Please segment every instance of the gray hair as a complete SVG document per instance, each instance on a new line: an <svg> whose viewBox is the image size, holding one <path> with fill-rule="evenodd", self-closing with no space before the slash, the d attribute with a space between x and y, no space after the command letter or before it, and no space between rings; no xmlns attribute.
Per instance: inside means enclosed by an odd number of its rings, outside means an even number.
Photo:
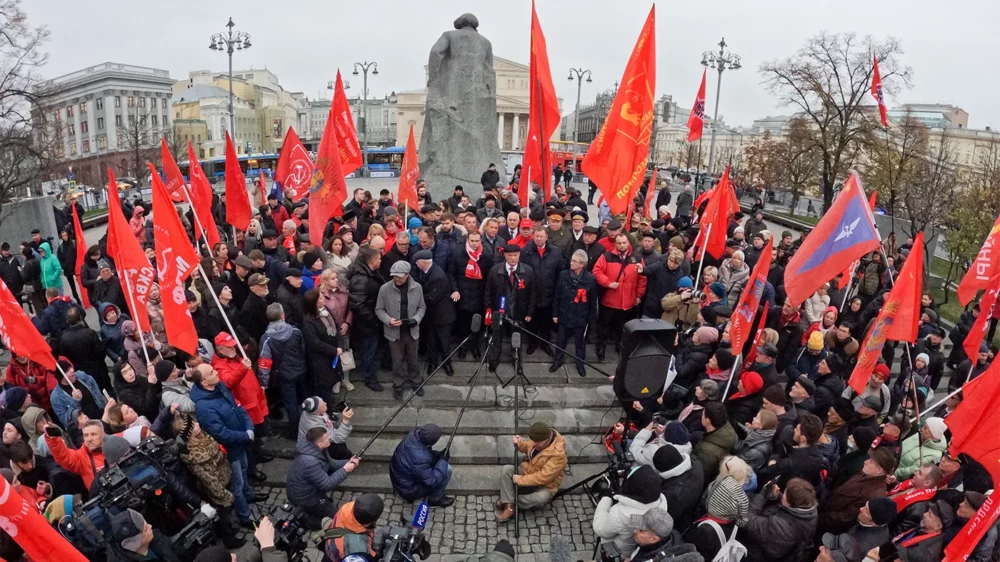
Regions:
<svg viewBox="0 0 1000 562"><path fill-rule="evenodd" d="M572 257L574 259L582 260L585 264L589 262L589 257L586 251L582 250L583 249L579 249L573 252Z"/></svg>
<svg viewBox="0 0 1000 562"><path fill-rule="evenodd" d="M268 322L275 322L283 319L284 313L283 306L279 303L273 303L268 305L266 309L266 318Z"/></svg>
<svg viewBox="0 0 1000 562"><path fill-rule="evenodd" d="M409 231L399 231L396 235L396 240L399 241L403 241L408 243L410 240L410 236L408 232Z"/></svg>

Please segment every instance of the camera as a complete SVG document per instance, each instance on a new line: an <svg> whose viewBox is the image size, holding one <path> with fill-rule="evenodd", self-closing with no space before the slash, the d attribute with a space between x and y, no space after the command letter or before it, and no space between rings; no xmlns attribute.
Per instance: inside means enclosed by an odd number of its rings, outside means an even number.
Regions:
<svg viewBox="0 0 1000 562"><path fill-rule="evenodd" d="M601 562L622 562L624 558L622 554L614 542L604 542L599 545L599 558Z"/></svg>
<svg viewBox="0 0 1000 562"><path fill-rule="evenodd" d="M690 293L690 298L694 300L700 300L704 299L706 295L703 291L695 290L691 290Z"/></svg>
<svg viewBox="0 0 1000 562"><path fill-rule="evenodd" d="M171 539L175 549L179 553L193 555L210 546L215 540L214 526L218 519L218 514L211 517L199 510L189 523Z"/></svg>
<svg viewBox="0 0 1000 562"><path fill-rule="evenodd" d="M333 412L337 414L341 414L343 412L348 408L349 408L349 404L344 400L340 400L335 404L333 408Z"/></svg>
<svg viewBox="0 0 1000 562"><path fill-rule="evenodd" d="M308 531L301 520L302 511L286 503L279 506L275 506L268 514L275 528L274 544L276 550L286 553L289 562L297 562L302 560L307 546L307 539Z"/></svg>
<svg viewBox="0 0 1000 562"><path fill-rule="evenodd" d="M379 560L386 562L414 562L428 559L431 554L431 548L429 542L424 538L421 529L394 525L390 527L384 537Z"/></svg>
<svg viewBox="0 0 1000 562"><path fill-rule="evenodd" d="M612 451L609 461L609 467L605 475L596 481L589 490L592 496L593 501L598 501L594 498L610 497L620 493L623 484L634 463L634 457L628 450L623 448L621 442L611 441Z"/></svg>

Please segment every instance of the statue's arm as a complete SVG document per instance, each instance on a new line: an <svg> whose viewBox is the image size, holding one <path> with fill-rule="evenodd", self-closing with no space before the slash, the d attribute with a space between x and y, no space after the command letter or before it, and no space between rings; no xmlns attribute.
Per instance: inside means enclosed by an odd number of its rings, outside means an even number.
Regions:
<svg viewBox="0 0 1000 562"><path fill-rule="evenodd" d="M487 81L487 85L491 93L496 93L497 90L496 85L496 73L493 72L494 66L494 60L491 42L487 41L487 46L485 58L485 61L490 71L486 73Z"/></svg>
<svg viewBox="0 0 1000 562"><path fill-rule="evenodd" d="M443 34L432 47L430 52L428 66L428 78L433 77L438 75L444 60L448 55L450 44L447 34Z"/></svg>

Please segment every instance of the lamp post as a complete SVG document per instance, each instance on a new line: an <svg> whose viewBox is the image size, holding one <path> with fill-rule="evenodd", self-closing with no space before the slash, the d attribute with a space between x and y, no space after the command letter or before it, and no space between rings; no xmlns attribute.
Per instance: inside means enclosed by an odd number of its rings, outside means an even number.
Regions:
<svg viewBox="0 0 1000 562"><path fill-rule="evenodd" d="M579 116L582 87L583 81L585 77L587 83L592 83L591 71L580 68L571 68L569 72L568 80L572 82L575 78L578 83L578 92L575 109L574 118L573 149L573 163L574 173L576 173L578 168L577 163L578 146L577 145L578 138Z"/></svg>
<svg viewBox="0 0 1000 562"><path fill-rule="evenodd" d="M725 70L739 70L741 67L741 59L739 55L725 49L727 45L724 38L718 43L719 48L718 52L712 51L707 51L703 53L702 65L708 67L717 69L719 76L715 101L715 107L712 126L712 130L708 168L708 173L712 174L715 153L716 135L716 124L718 117L718 113L722 75Z"/></svg>
<svg viewBox="0 0 1000 562"><path fill-rule="evenodd" d="M364 62L355 62L354 65L353 75L358 76L360 67L363 74L363 88L362 95L363 99L362 108L362 132L364 137L363 152L363 159L362 176L370 175L367 159L368 149L367 122L367 80L369 69L371 69L373 77L378 75L377 62Z"/></svg>
<svg viewBox="0 0 1000 562"><path fill-rule="evenodd" d="M250 41L250 34L239 31L234 31L235 24L231 17L226 25L228 31L214 34L210 39L210 44L209 48L212 50L225 51L228 56L229 69L228 70L230 127L232 132L232 137L236 139L236 133L234 107L233 78L233 64L232 62L234 50L240 50L249 49L252 45Z"/></svg>

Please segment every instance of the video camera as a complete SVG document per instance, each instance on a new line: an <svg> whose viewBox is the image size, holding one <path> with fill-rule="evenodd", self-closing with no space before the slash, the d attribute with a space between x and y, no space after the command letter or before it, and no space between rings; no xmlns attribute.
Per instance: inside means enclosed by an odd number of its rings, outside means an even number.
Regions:
<svg viewBox="0 0 1000 562"><path fill-rule="evenodd" d="M275 530L274 543L275 549L285 553L289 562L300 562L304 556L304 552L307 547L307 537L309 532L301 521L302 512L300 508L293 507L286 503L272 508L268 515L274 526Z"/></svg>
<svg viewBox="0 0 1000 562"><path fill-rule="evenodd" d="M623 562L624 558L621 552L614 542L604 542L599 544L599 558L600 562Z"/></svg>
<svg viewBox="0 0 1000 562"><path fill-rule="evenodd" d="M609 466L604 475L593 484L590 491L597 498L612 496L621 492L621 487L633 466L635 461L633 456L628 450L624 449L619 441L610 442L612 449L609 461Z"/></svg>
<svg viewBox="0 0 1000 562"><path fill-rule="evenodd" d="M384 537L380 559L384 562L414 562L428 559L431 554L431 548L423 533L429 518L429 505L425 502L420 502L409 528L401 526L392 526Z"/></svg>

